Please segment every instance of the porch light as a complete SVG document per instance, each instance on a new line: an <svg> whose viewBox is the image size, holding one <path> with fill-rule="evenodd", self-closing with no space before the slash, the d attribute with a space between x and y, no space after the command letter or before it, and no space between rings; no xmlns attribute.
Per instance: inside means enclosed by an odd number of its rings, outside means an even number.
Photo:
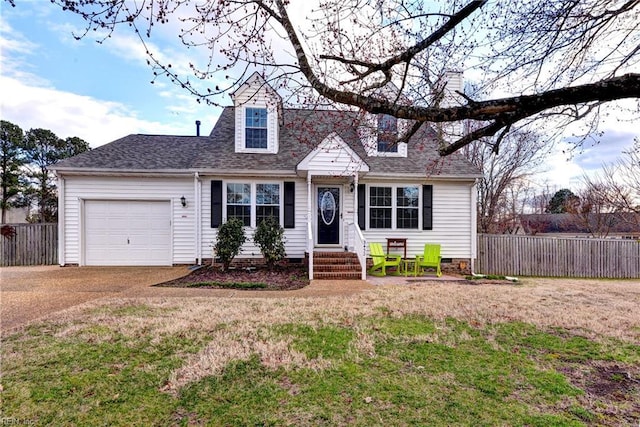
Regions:
<svg viewBox="0 0 640 427"><path fill-rule="evenodd" d="M180 200L182 207L186 207L186 199L184 195L180 198Z"/></svg>
<svg viewBox="0 0 640 427"><path fill-rule="evenodd" d="M355 186L354 182L351 182L349 186L349 190L352 194L354 192Z"/></svg>

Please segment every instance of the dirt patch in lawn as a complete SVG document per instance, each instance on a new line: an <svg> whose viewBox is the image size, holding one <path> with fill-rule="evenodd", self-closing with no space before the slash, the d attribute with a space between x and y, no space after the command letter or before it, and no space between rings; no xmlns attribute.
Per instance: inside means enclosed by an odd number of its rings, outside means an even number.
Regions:
<svg viewBox="0 0 640 427"><path fill-rule="evenodd" d="M636 399L640 392L640 366L618 362L602 361L588 361L584 363L569 364L559 368L560 372L566 376L573 385L584 390L585 394L577 398L580 404L594 414L600 414L600 425L636 425L640 412L640 402Z"/></svg>
<svg viewBox="0 0 640 427"><path fill-rule="evenodd" d="M262 267L252 268L238 268L222 271L219 267L209 266L204 266L181 278L155 285L161 287L185 287L196 288L254 290L293 290L303 288L309 284L306 268L299 266L278 266L272 269Z"/></svg>

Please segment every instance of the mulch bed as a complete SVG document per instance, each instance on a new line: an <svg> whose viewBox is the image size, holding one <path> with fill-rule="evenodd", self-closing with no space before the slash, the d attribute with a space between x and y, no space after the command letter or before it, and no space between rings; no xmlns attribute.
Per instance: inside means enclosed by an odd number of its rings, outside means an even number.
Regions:
<svg viewBox="0 0 640 427"><path fill-rule="evenodd" d="M222 271L218 266L204 266L195 270L186 276L156 285L162 287L191 287L215 289L268 290L291 290L303 288L309 284L307 269L300 266L280 266L270 269L264 267L248 268L238 268Z"/></svg>

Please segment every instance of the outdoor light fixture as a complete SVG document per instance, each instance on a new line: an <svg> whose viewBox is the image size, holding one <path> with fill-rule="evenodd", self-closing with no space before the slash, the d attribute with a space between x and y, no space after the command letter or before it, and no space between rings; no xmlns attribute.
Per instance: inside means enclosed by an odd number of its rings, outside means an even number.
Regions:
<svg viewBox="0 0 640 427"><path fill-rule="evenodd" d="M349 186L349 189L351 193L353 193L355 188L355 185L352 181Z"/></svg>
<svg viewBox="0 0 640 427"><path fill-rule="evenodd" d="M182 196L180 199L182 207L186 207L186 200L185 196Z"/></svg>

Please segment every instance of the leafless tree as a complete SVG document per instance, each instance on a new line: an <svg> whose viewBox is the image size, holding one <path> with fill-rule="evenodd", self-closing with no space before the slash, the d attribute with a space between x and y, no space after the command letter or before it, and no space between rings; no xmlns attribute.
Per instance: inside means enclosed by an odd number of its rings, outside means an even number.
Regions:
<svg viewBox="0 0 640 427"><path fill-rule="evenodd" d="M439 152L445 156L480 138L498 135L497 143L515 127L534 119L552 120L555 129L577 120L597 120L600 106L610 101L632 98L634 115L638 113L637 101L640 96L640 74L631 72L638 64L640 56L640 0L568 0L560 1L514 0L499 2L460 0L445 2L426 2L419 0L324 0L311 9L303 9L309 2L278 0L233 0L217 1L171 0L51 0L66 10L81 15L87 22L86 32L77 36L98 33L102 40L107 40L118 26L129 26L146 46L150 64L157 76L166 76L206 102L217 103L217 96L235 90L248 74L257 70L278 90L289 91L291 96L315 95L329 102L414 121L414 133L423 122L450 122L473 120L484 124L452 141L441 141ZM186 64L172 63L152 48L152 40L160 25L170 29L176 23L180 25L178 36L190 52L207 51L207 59ZM442 82L447 69L463 70L478 83L478 92L461 95L459 105L440 106ZM403 95L428 92L427 102L408 105L376 96L376 90L393 81ZM198 80L207 80L205 89Z"/></svg>
<svg viewBox="0 0 640 427"><path fill-rule="evenodd" d="M633 147L623 153L617 161L608 165L604 165L601 172L591 177L583 176L583 182L586 192L606 206L609 212L616 213L619 220L627 223L640 230L640 139L636 139Z"/></svg>
<svg viewBox="0 0 640 427"><path fill-rule="evenodd" d="M549 185L549 183L545 183L540 189L533 190L532 195L530 192L527 202L527 207L532 214L544 214L553 196L557 191L557 187Z"/></svg>
<svg viewBox="0 0 640 427"><path fill-rule="evenodd" d="M605 189L596 184L590 187L586 187L580 191L578 196L567 203L566 212L571 215L568 220L580 229L589 233L592 237L603 238L607 237L616 224L616 216L612 215L613 211L607 200Z"/></svg>
<svg viewBox="0 0 640 427"><path fill-rule="evenodd" d="M520 131L511 134L500 143L500 150L497 149L497 138L475 141L465 147L463 151L468 159L483 171L483 175L478 184L478 227L480 232L487 233L502 233L513 232L516 225L518 215L523 213L525 200L527 193L527 179L538 170L550 148L550 142L534 132L528 131Z"/></svg>

